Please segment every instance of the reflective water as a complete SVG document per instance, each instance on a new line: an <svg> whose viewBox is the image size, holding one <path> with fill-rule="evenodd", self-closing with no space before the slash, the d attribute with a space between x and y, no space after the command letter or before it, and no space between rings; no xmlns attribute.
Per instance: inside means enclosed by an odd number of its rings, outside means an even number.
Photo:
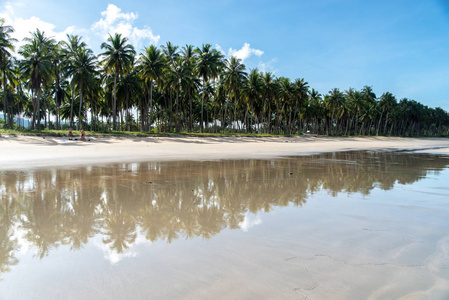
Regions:
<svg viewBox="0 0 449 300"><path fill-rule="evenodd" d="M204 162L159 162L13 172L0 172L0 299L253 299L258 298L281 299L433 299L449 299L449 158L440 156L385 152L349 152L269 160L236 160Z"/></svg>

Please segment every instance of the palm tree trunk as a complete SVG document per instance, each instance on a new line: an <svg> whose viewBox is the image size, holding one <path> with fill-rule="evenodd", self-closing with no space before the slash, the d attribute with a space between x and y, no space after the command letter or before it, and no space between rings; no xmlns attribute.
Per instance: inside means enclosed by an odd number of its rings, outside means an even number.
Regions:
<svg viewBox="0 0 449 300"><path fill-rule="evenodd" d="M82 82L80 85L80 103L79 107L78 122L78 130L80 130L82 128L81 123L82 122L81 113L83 98L83 93Z"/></svg>
<svg viewBox="0 0 449 300"><path fill-rule="evenodd" d="M6 79L6 72L4 69L3 76L3 83L4 91L3 95L4 105L4 121L5 125L8 124L9 124L7 116L7 96Z"/></svg>
<svg viewBox="0 0 449 300"><path fill-rule="evenodd" d="M204 100L204 87L203 85L203 90L201 104L201 118L200 129L200 133L204 132L203 131L203 116Z"/></svg>
<svg viewBox="0 0 449 300"><path fill-rule="evenodd" d="M113 130L115 131L117 129L116 126L116 112L117 114L116 107L116 92L117 78L118 74L117 71L117 67L116 69L114 79L113 96Z"/></svg>
<svg viewBox="0 0 449 300"><path fill-rule="evenodd" d="M148 107L148 103L147 101L146 115L145 113L146 125L146 131L149 131L152 123L153 110L152 93L153 87L152 89L153 84L151 79L150 84L150 94L149 109ZM148 119L148 111L149 113L149 122Z"/></svg>
<svg viewBox="0 0 449 300"><path fill-rule="evenodd" d="M190 90L189 92L189 103L190 109L189 120L190 128L190 132L193 132L193 119L192 121L193 115L193 111L192 98L192 94Z"/></svg>
<svg viewBox="0 0 449 300"><path fill-rule="evenodd" d="M32 101L34 101L33 109L33 113L31 125L31 129L32 131L35 127L36 122L36 118L37 104L39 101L40 94L40 90L38 87L36 98Z"/></svg>
<svg viewBox="0 0 449 300"><path fill-rule="evenodd" d="M175 117L175 130L177 133L179 129L178 126L178 120L179 108L178 110L179 106L179 90L177 90L176 98L176 102L175 104L176 108Z"/></svg>

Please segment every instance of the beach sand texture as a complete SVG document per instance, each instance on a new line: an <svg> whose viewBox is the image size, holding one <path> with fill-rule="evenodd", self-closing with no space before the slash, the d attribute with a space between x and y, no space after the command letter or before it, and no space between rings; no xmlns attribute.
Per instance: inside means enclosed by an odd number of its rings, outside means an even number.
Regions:
<svg viewBox="0 0 449 300"><path fill-rule="evenodd" d="M88 137L88 141L70 140L64 137L14 136L2 135L0 139L0 169L25 169L41 167L58 167L122 162L185 160L247 159L252 158L267 158L339 151L362 150L412 150L429 153L449 154L449 138L407 138L385 137L352 137L348 138L338 137L195 137Z"/></svg>

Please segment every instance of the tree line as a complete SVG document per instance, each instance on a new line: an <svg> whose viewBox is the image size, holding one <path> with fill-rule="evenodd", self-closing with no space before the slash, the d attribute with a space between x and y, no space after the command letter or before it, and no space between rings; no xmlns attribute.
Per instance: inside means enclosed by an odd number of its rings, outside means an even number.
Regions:
<svg viewBox="0 0 449 300"><path fill-rule="evenodd" d="M96 56L79 35L67 35L66 41L57 41L37 30L24 40L25 44L16 51L22 58L16 59L14 44L16 40L10 36L15 30L0 20L0 56L1 100L0 109L3 113L3 127L13 129L27 127L23 118L30 118L29 129L65 129L72 127L97 131L187 132L297 134L308 132L327 135L359 135L440 136L449 134L449 113L440 108L431 108L411 99L398 99L388 91L378 97L369 85L360 90L350 88L344 92L336 88L323 95L309 85L304 78L292 79L253 69L248 71L242 61L235 57L226 58L222 53L207 43L198 48L191 45L180 47L168 42L160 47L153 45L146 47L138 54L127 38L119 34L110 35L106 42L101 44L102 53Z"/></svg>

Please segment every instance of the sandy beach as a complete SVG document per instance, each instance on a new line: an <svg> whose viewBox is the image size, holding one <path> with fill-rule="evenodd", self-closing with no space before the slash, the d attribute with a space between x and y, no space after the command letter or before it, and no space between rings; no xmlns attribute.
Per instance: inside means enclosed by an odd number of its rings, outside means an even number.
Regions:
<svg viewBox="0 0 449 300"><path fill-rule="evenodd" d="M441 154L449 154L449 138L421 138L355 137L348 138L336 137L189 137L87 137L88 141L70 140L64 137L15 136L1 135L0 140L0 169L26 169L44 167L56 167L123 162L184 160L203 160L265 158L300 155L327 152L357 150L412 150L421 152Z"/></svg>

